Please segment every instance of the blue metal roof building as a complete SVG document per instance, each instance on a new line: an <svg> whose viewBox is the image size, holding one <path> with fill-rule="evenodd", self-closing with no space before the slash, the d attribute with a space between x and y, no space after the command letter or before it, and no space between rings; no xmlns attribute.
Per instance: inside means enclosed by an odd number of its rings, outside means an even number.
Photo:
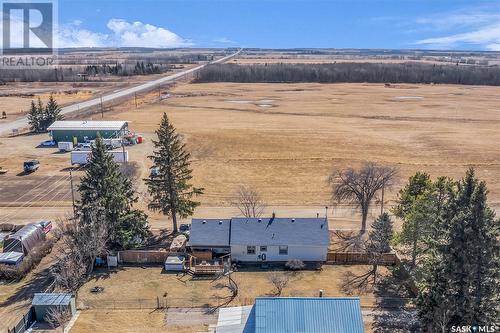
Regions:
<svg viewBox="0 0 500 333"><path fill-rule="evenodd" d="M220 313L216 332L231 333L364 333L364 328L359 298L281 297L258 297L251 311L246 307L232 308L233 310Z"/></svg>
<svg viewBox="0 0 500 333"><path fill-rule="evenodd" d="M276 298L266 297L264 298L257 298L255 304L256 328L255 333L331 333L362 333L364 330L361 310L359 298L324 298L278 297Z"/></svg>

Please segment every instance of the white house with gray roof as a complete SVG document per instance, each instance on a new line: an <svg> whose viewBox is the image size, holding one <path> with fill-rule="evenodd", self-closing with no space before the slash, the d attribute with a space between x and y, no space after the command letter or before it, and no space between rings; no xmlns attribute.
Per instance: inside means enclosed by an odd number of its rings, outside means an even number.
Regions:
<svg viewBox="0 0 500 333"><path fill-rule="evenodd" d="M304 261L320 262L325 261L329 244L329 233L327 220L323 218L243 218L221 219L193 219L189 242L192 249L210 251L215 254L227 252L223 250L229 249L232 261L251 262L285 262L291 259L298 259Z"/></svg>

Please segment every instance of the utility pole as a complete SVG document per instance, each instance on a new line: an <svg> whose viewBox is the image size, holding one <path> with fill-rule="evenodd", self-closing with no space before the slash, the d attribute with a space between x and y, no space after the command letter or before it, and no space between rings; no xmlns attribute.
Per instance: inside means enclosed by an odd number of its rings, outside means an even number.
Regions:
<svg viewBox="0 0 500 333"><path fill-rule="evenodd" d="M161 102L161 87L159 83L158 88L158 92L159 102Z"/></svg>
<svg viewBox="0 0 500 333"><path fill-rule="evenodd" d="M101 111L102 118L104 118L103 102L103 98L101 93L100 99L100 103Z"/></svg>
<svg viewBox="0 0 500 333"><path fill-rule="evenodd" d="M72 199L73 213L74 214L73 218L76 219L76 210L74 194L73 180L72 175L72 171L70 168L70 177L71 195Z"/></svg>
<svg viewBox="0 0 500 333"><path fill-rule="evenodd" d="M122 137L121 142L123 155L123 159L125 166L127 163L126 155L125 146L123 142L123 138Z"/></svg>
<svg viewBox="0 0 500 333"><path fill-rule="evenodd" d="M134 93L135 101L135 107L137 110L138 105L137 100L137 93Z"/></svg>

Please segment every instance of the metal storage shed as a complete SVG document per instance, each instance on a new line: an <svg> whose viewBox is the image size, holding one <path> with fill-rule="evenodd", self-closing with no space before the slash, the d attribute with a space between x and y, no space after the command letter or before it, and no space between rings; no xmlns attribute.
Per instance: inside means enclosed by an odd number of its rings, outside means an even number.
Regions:
<svg viewBox="0 0 500 333"><path fill-rule="evenodd" d="M67 309L73 316L76 312L76 305L75 298L71 294L63 293L35 293L32 302L32 306L35 312L36 320L41 322L45 321L45 318L49 309L56 309L60 308Z"/></svg>
<svg viewBox="0 0 500 333"><path fill-rule="evenodd" d="M38 227L34 225L30 224L25 226L9 237L4 239L3 252L9 252L11 251L24 253L26 255L36 246L40 243L45 240L45 234L42 228Z"/></svg>
<svg viewBox="0 0 500 333"><path fill-rule="evenodd" d="M76 121L56 121L47 128L53 140L57 142L61 141L74 142L75 137L77 142L83 142L86 140L95 140L99 133L102 138L110 139L108 138L120 138L128 133L128 121L91 121L80 120Z"/></svg>
<svg viewBox="0 0 500 333"><path fill-rule="evenodd" d="M307 332L322 333L364 333L364 327L359 298L285 297L257 297L254 306L233 307L220 309L216 330L219 333L303 333Z"/></svg>

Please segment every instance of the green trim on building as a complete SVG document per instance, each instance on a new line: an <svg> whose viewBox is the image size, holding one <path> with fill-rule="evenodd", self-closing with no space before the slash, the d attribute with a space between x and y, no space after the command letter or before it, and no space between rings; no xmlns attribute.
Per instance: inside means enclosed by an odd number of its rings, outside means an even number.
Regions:
<svg viewBox="0 0 500 333"><path fill-rule="evenodd" d="M78 142L85 142L85 137L88 140L93 140L97 138L98 134L100 134L102 138L119 138L125 134L127 127L128 126L124 126L121 131L103 130L84 130L80 129L76 130L51 130L51 136L53 141L60 142L74 142L74 138L76 137Z"/></svg>

